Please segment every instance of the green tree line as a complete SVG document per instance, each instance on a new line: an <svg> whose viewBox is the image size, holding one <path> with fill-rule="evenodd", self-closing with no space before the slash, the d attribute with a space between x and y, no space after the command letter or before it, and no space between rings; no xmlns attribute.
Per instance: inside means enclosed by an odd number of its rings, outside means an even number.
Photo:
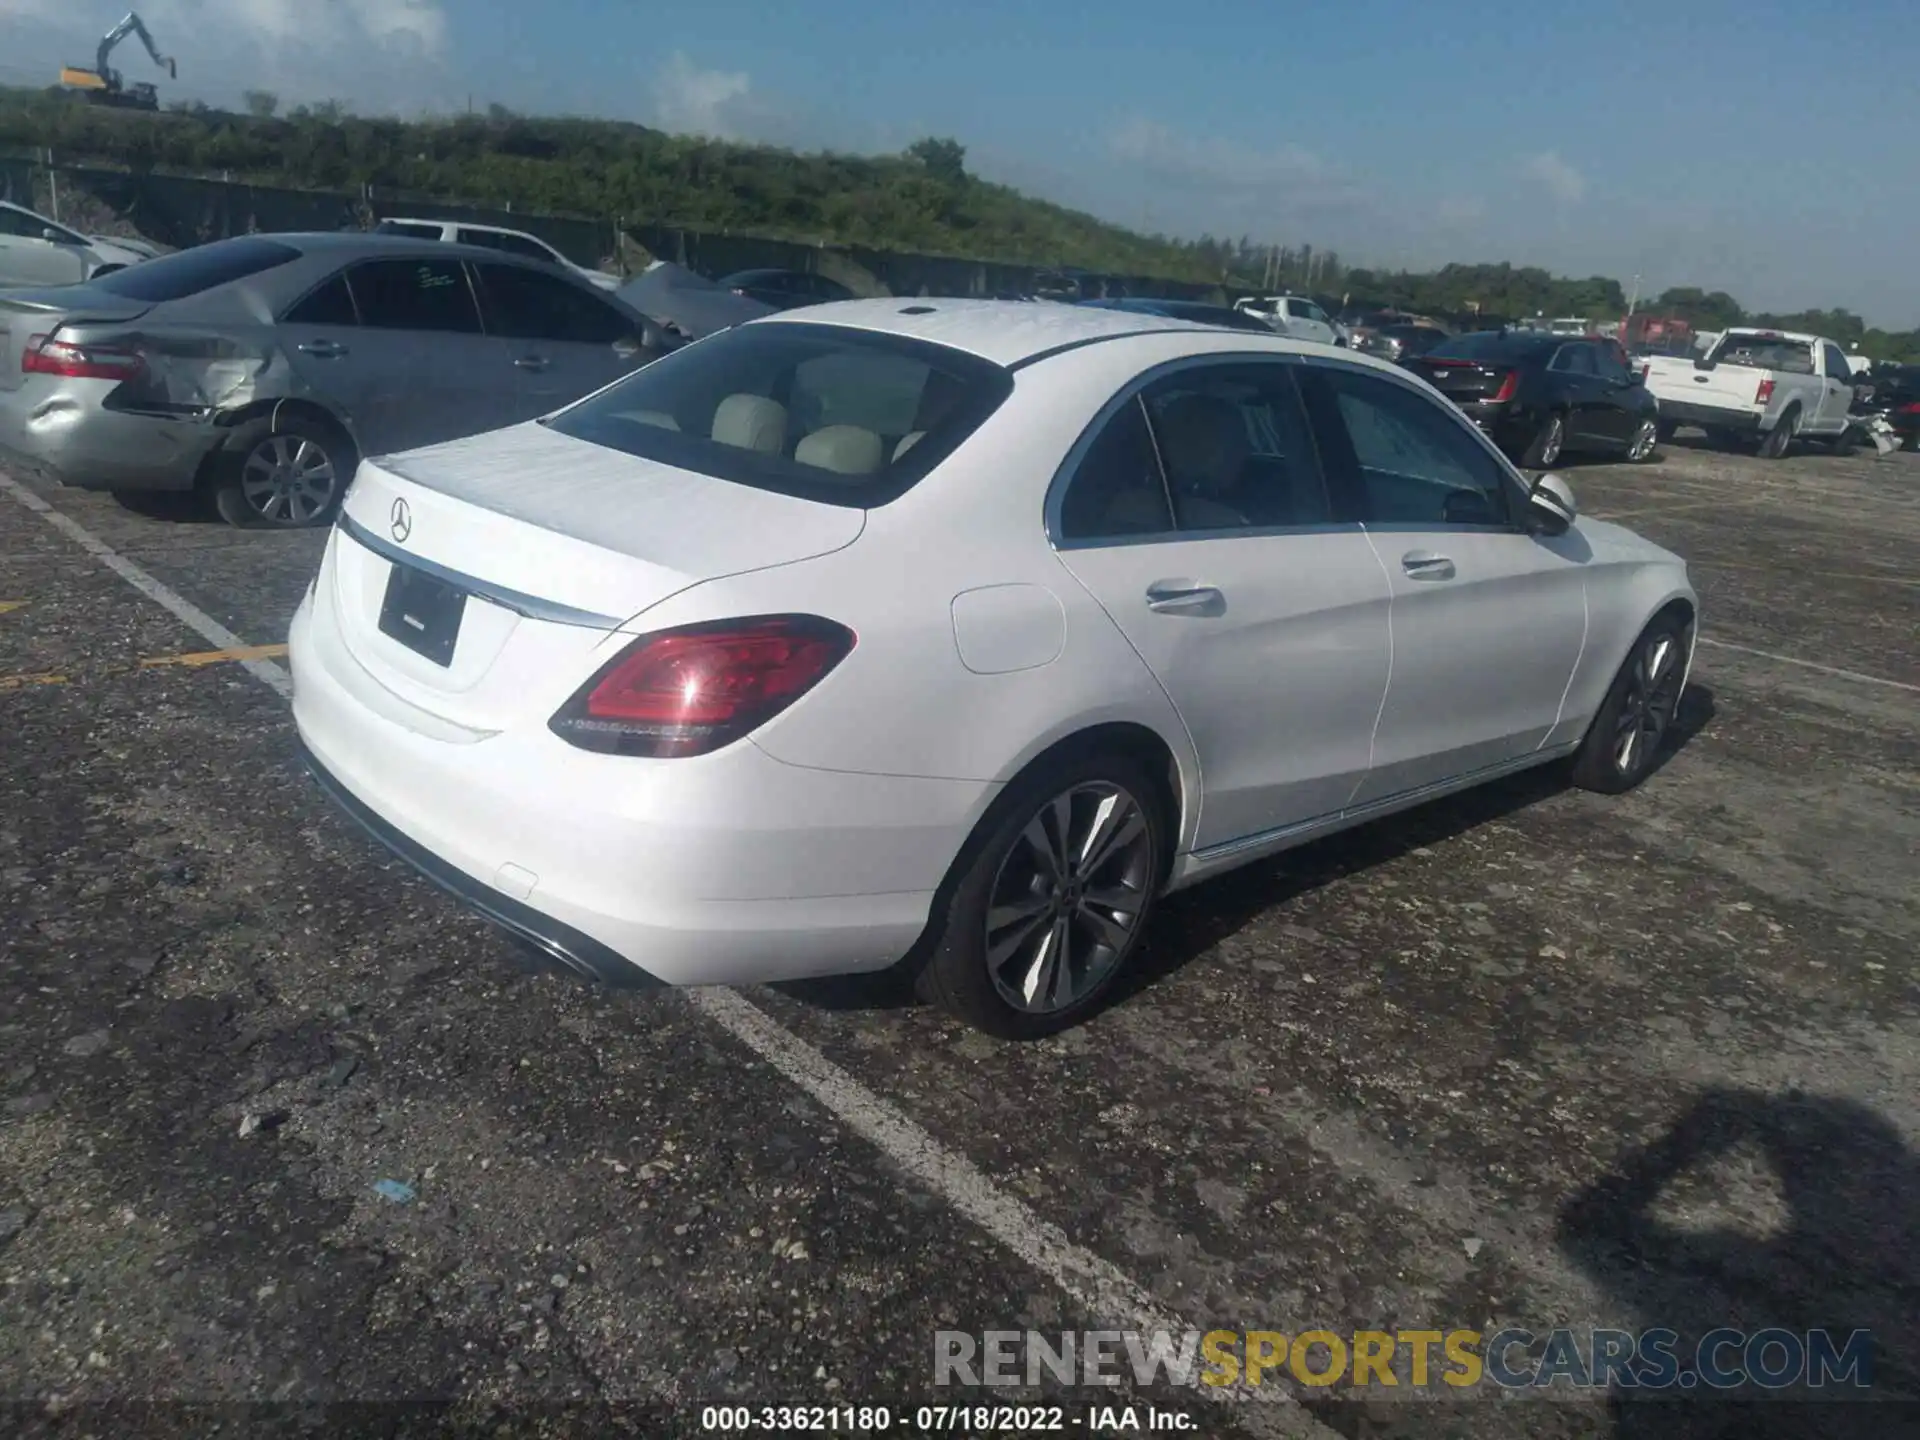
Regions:
<svg viewBox="0 0 1920 1440"><path fill-rule="evenodd" d="M497 105L475 114L414 121L356 115L338 101L285 110L269 91L248 91L243 114L186 102L156 115L89 105L58 91L0 89L0 150L51 150L62 159L306 188L348 189L366 186L493 207L608 217L825 244L842 244L1213 285L1236 291L1280 288L1314 293L1329 301L1442 315L1619 317L1628 303L1619 281L1606 277L1570 278L1507 263L1447 265L1431 273L1350 268L1333 252L1203 235L1195 240L1143 234L981 179L968 171L963 145L931 136L896 157L813 154L671 134L621 121L519 115ZM1815 330L1879 358L1920 361L1920 332L1881 332L1845 310L1776 316L1749 312L1727 293L1682 287L1642 301L1640 308L1716 329L1744 321Z"/></svg>

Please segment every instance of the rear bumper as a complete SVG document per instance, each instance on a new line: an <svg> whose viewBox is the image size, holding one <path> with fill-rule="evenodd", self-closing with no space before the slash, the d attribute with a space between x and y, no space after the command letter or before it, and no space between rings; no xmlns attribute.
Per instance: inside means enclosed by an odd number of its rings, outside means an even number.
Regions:
<svg viewBox="0 0 1920 1440"><path fill-rule="evenodd" d="M1680 401L1670 401L1663 398L1657 400L1659 419L1663 422L1695 425L1706 429L1758 434L1762 427L1762 416L1750 410L1725 408Z"/></svg>
<svg viewBox="0 0 1920 1440"><path fill-rule="evenodd" d="M306 768L330 799L372 836L421 875L506 932L531 945L547 959L580 976L616 987L639 989L661 988L663 982L587 935L471 878L404 834L361 801L316 758L302 740L299 751Z"/></svg>
<svg viewBox="0 0 1920 1440"><path fill-rule="evenodd" d="M0 394L0 464L13 473L74 488L115 491L186 491L194 488L205 460L219 447L224 433L206 422L118 412L102 408L96 397L63 391L45 397L24 389Z"/></svg>
<svg viewBox="0 0 1920 1440"><path fill-rule="evenodd" d="M479 913L574 970L628 985L746 984L884 969L909 952L926 926L933 895L995 787L976 783L823 771L785 764L746 739L710 756L664 762L580 752L537 724L462 741L431 736L349 651L334 616L328 574L296 613L289 637L295 719L304 753L323 787L386 846Z"/></svg>

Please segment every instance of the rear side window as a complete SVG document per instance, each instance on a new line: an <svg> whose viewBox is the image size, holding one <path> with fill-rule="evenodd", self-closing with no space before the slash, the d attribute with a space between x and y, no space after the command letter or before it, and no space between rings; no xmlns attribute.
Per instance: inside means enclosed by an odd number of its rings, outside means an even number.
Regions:
<svg viewBox="0 0 1920 1440"><path fill-rule="evenodd" d="M1597 374L1592 347L1583 344L1562 346L1553 359L1549 368L1555 371L1583 375Z"/></svg>
<svg viewBox="0 0 1920 1440"><path fill-rule="evenodd" d="M283 243L249 236L216 242L152 259L94 280L93 287L124 298L150 303L161 303L183 299L300 259L301 252Z"/></svg>
<svg viewBox="0 0 1920 1440"><path fill-rule="evenodd" d="M1131 396L1104 426L1079 463L1063 497L1060 515L1060 539L1073 541L1167 534L1175 529L1168 494L1140 396Z"/></svg>
<svg viewBox="0 0 1920 1440"><path fill-rule="evenodd" d="M283 318L283 323L322 326L353 326L358 324L358 318L344 273L334 276L291 307Z"/></svg>
<svg viewBox="0 0 1920 1440"><path fill-rule="evenodd" d="M375 328L469 334L481 333L480 319L462 262L410 258L368 261L352 268L347 274L362 325Z"/></svg>
<svg viewBox="0 0 1920 1440"><path fill-rule="evenodd" d="M895 498L932 469L995 411L1012 388L1012 376L1000 366L943 346L848 328L768 321L739 326L672 353L546 421L552 429L585 441L732 482L863 509Z"/></svg>
<svg viewBox="0 0 1920 1440"><path fill-rule="evenodd" d="M553 274L514 265L479 263L475 268L480 278L488 332L511 339L603 345L634 338L640 326L615 308Z"/></svg>

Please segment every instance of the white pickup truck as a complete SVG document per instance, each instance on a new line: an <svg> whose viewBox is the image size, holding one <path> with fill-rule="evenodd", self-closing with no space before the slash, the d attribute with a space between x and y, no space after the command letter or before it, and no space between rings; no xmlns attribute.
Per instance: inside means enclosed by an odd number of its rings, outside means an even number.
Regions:
<svg viewBox="0 0 1920 1440"><path fill-rule="evenodd" d="M1843 449L1851 432L1849 413L1854 397L1852 368L1841 346L1820 336L1760 329L1732 328L1701 358L1650 356L1643 361L1645 386L1657 400L1661 439L1670 439L1680 424L1702 427L1710 439L1728 446L1756 442L1761 457L1774 460L1785 454L1796 436L1823 437Z"/></svg>

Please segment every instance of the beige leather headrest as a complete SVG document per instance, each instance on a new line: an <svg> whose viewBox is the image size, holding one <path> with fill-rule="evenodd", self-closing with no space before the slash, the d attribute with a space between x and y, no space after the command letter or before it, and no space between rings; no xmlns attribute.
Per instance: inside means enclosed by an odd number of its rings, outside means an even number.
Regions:
<svg viewBox="0 0 1920 1440"><path fill-rule="evenodd" d="M778 455L784 447L787 418L786 408L768 398L744 393L727 396L716 409L710 438L718 443Z"/></svg>
<svg viewBox="0 0 1920 1440"><path fill-rule="evenodd" d="M896 461L906 454L914 445L923 438L926 432L921 430L911 432L903 436L894 449L892 459Z"/></svg>
<svg viewBox="0 0 1920 1440"><path fill-rule="evenodd" d="M879 470L883 462L883 443L875 432L857 426L835 425L825 427L806 436L796 447L794 458L799 463L850 475L866 475Z"/></svg>

